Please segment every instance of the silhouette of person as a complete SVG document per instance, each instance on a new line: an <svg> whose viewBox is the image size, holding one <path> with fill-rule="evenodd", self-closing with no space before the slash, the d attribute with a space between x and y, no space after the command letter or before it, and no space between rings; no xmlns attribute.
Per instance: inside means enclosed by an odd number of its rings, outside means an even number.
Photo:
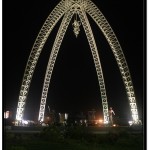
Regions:
<svg viewBox="0 0 150 150"><path fill-rule="evenodd" d="M114 111L113 111L112 107L110 107L109 112L109 122L112 127L113 123L113 115L115 115Z"/></svg>

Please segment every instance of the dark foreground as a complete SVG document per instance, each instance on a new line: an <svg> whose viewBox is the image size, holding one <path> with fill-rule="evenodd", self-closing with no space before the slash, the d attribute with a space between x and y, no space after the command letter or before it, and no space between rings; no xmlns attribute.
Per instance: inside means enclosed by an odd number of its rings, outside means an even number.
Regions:
<svg viewBox="0 0 150 150"><path fill-rule="evenodd" d="M8 131L3 134L5 134L4 139L4 150L144 150L143 141L143 133L138 130L139 129L123 128L89 128L80 126L76 127L63 127L51 126L49 127L35 130L35 131L31 130L31 131L26 128L19 129L18 127L18 130Z"/></svg>

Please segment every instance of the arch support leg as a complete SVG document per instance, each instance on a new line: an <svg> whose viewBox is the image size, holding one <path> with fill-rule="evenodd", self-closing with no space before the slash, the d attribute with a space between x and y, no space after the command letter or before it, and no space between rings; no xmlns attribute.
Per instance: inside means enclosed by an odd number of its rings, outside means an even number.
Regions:
<svg viewBox="0 0 150 150"><path fill-rule="evenodd" d="M66 10L65 2L66 1L62 0L54 9L50 14L43 25L37 37L33 46L29 57L28 60L25 70L23 78L19 95L19 97L17 109L16 116L16 120L22 120L24 115L25 106L28 93L30 86L31 81L36 65L40 55L43 47L49 35L56 24L63 15L64 14Z"/></svg>
<svg viewBox="0 0 150 150"><path fill-rule="evenodd" d="M78 12L82 23L87 37L91 50L94 62L97 74L99 83L101 96L103 109L104 123L104 124L108 124L109 120L108 115L108 108L107 97L106 92L104 79L101 65L96 44L92 30L87 17L84 11L80 11Z"/></svg>
<svg viewBox="0 0 150 150"><path fill-rule="evenodd" d="M138 112L137 107L135 95L132 81L128 66L123 52L118 40L116 36L108 22L104 16L94 3L90 0L87 0L87 4L86 11L92 18L98 26L103 33L109 44L111 48L118 65L125 87L127 95L129 102L129 104L133 121L136 124L140 123L139 122Z"/></svg>
<svg viewBox="0 0 150 150"><path fill-rule="evenodd" d="M64 36L66 32L68 26L70 22L73 15L73 10L71 11L66 12L66 13L63 19L58 32L55 40L54 43L50 56L49 61L48 63L46 72L44 81L42 93L40 107L38 121L43 121L44 119L44 115L46 102L49 86L52 74L52 73L54 66L57 56L60 47Z"/></svg>

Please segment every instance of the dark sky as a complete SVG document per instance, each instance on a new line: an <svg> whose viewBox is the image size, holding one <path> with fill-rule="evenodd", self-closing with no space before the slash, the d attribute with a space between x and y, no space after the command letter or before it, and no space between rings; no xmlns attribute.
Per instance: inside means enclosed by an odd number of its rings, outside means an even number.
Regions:
<svg viewBox="0 0 150 150"><path fill-rule="evenodd" d="M54 109L58 112L87 112L88 110L95 109L102 117L102 107L97 76L88 42L82 26L78 39L76 39L71 24L70 24L63 41L60 49L54 69L49 90L47 102L51 109ZM59 1L60 0L30 0L12 1L11 0L3 2L3 95L4 109L13 111L15 116L20 88L27 60L36 37L46 18ZM145 60L144 36L144 28L145 24L143 14L144 10L143 1L139 0L134 1L128 0L114 0L116 1L108 0L92 0L99 8L105 16L113 29L121 45L129 67L135 91L140 118L142 117L144 96ZM99 52L100 57L103 70L106 87L109 106L112 106L118 117L129 117L129 108L128 101L123 83L117 64L110 48L106 40L99 29L91 18L89 17L90 24L91 24ZM42 89L42 87L48 60L57 31L61 21L59 21L47 41L42 52L33 77L26 103L25 118L28 119L38 118L38 114ZM49 111L46 105L46 113Z"/></svg>

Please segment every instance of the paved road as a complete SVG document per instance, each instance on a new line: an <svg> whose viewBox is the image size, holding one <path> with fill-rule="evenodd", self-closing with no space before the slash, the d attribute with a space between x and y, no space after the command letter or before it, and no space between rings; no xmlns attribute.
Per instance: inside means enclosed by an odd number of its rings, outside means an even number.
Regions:
<svg viewBox="0 0 150 150"><path fill-rule="evenodd" d="M111 133L124 132L136 134L143 133L143 131L142 127L131 127L125 126L119 127L121 126L117 127L97 127L93 126L91 127L87 127L89 132L93 134L106 134ZM4 131L11 133L20 133L27 134L40 133L43 129L43 127L10 127L8 128Z"/></svg>

